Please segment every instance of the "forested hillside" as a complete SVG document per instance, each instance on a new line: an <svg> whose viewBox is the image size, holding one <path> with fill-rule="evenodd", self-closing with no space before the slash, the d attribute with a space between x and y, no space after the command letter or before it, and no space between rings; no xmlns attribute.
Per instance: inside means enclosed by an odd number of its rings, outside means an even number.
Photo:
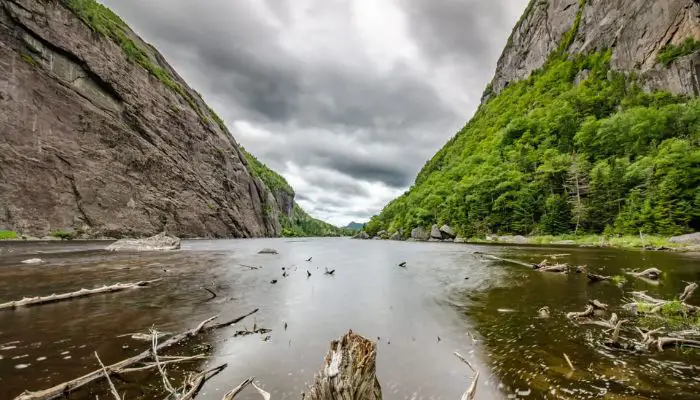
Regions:
<svg viewBox="0 0 700 400"><path fill-rule="evenodd" d="M460 235L469 237L490 233L513 234L558 234L574 232L671 235L700 229L700 103L697 99L663 92L644 93L635 75L613 71L610 67L611 51L569 56L565 51L573 35L565 36L560 48L551 55L545 65L526 79L509 85L496 96L485 101L468 124L424 166L410 190L386 206L380 215L373 217L366 229L372 235L383 229L409 234L413 227L447 223L455 227ZM684 50L669 46L660 61L668 64L668 57L679 57L697 49L689 45Z"/></svg>

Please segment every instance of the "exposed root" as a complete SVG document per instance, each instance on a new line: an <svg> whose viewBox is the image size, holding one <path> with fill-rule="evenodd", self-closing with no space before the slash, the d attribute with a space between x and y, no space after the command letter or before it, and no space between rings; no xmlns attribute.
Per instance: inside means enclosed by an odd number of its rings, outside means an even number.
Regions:
<svg viewBox="0 0 700 400"><path fill-rule="evenodd" d="M136 282L134 283L119 283L112 285L91 289L82 289L72 292L60 294L53 294L48 296L40 297L22 298L24 299L4 303L0 303L0 310L14 309L19 307L30 306L52 303L72 299L90 296L98 294L116 292L148 286L162 279L155 279L153 280Z"/></svg>

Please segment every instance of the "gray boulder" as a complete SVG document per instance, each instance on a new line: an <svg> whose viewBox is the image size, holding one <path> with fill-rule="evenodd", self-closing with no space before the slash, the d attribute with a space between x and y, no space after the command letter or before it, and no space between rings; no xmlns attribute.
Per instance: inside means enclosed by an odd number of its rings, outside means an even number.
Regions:
<svg viewBox="0 0 700 400"><path fill-rule="evenodd" d="M700 245L700 232L693 233L684 235L676 236L669 238L669 242L678 244L695 245Z"/></svg>
<svg viewBox="0 0 700 400"><path fill-rule="evenodd" d="M354 238L359 239L365 240L370 239L370 237L365 231L361 231L361 232L354 236Z"/></svg>
<svg viewBox="0 0 700 400"><path fill-rule="evenodd" d="M398 232L394 232L390 237L390 240L399 241L403 238L402 237L401 233L397 231Z"/></svg>
<svg viewBox="0 0 700 400"><path fill-rule="evenodd" d="M441 240L443 237L441 232L437 225L433 224L431 229L430 236L431 238Z"/></svg>
<svg viewBox="0 0 700 400"><path fill-rule="evenodd" d="M121 239L109 245L106 249L108 251L161 251L178 250L181 246L181 242L179 238L173 236L169 236L164 232L151 237L138 239Z"/></svg>
<svg viewBox="0 0 700 400"><path fill-rule="evenodd" d="M388 239L389 237L389 235L387 231L386 230L382 230L377 233L377 237L379 237L381 239Z"/></svg>
<svg viewBox="0 0 700 400"><path fill-rule="evenodd" d="M430 238L430 234L422 227L416 227L418 228L414 228L411 232L411 237L413 240L420 241L426 241Z"/></svg>
<svg viewBox="0 0 700 400"><path fill-rule="evenodd" d="M455 230L451 227L449 225L445 224L440 228L440 232L441 232L443 237L448 238L455 238L456 234Z"/></svg>
<svg viewBox="0 0 700 400"><path fill-rule="evenodd" d="M454 241L456 243L467 243L467 238L457 236Z"/></svg>

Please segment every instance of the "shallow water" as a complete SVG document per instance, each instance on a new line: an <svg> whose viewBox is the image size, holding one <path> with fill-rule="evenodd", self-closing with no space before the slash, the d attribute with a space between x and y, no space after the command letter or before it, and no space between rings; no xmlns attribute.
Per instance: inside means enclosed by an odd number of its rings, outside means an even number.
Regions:
<svg viewBox="0 0 700 400"><path fill-rule="evenodd" d="M647 290L656 297L670 298L682 291L685 281L700 280L699 259L693 255L594 249L489 246L326 239L253 239L184 242L183 251L167 253L113 254L102 251L106 243L0 243L0 302L106 284L164 277L156 286L12 311L0 311L0 399L11 398L25 390L40 390L96 369L95 350L105 363L113 363L145 349L149 344L131 339L127 334L146 331L153 326L164 332L179 332L193 327L210 316L220 314L223 321L259 307L260 311L237 326L208 335L205 341L213 346L207 366L229 363L226 369L206 384L198 399L217 399L245 378L253 375L276 399L297 399L322 363L329 341L351 330L378 341L378 373L385 399L458 399L470 384L471 371L451 353L458 350L481 371L477 399L536 398L648 398L689 399L698 397L700 352L670 349L661 354L604 351L599 343L606 334L601 327L574 325L564 317L565 312L583 310L588 299L596 298L615 307L622 303L623 291L612 284L589 284L584 275L545 274L514 265L482 260L474 251L537 262L547 255L567 253L558 260L578 265L587 264L590 270L613 276L625 268L657 267L665 271L663 286L650 286L640 281L629 281L623 290ZM126 399L164 397L152 391L159 381L148 374L126 377ZM256 335L233 338L234 331L254 324L271 329L269 342ZM72 399L94 398L95 387L73 393ZM202 350L191 344L167 354L192 354ZM537 310L546 304L552 311L551 319L537 319ZM22 265L21 260L38 257L46 262L39 265ZM250 387L236 399L259 399ZM264 246L278 249L279 255L256 254ZM577 367L572 373L563 358L565 352ZM336 269L335 277L323 275L324 268ZM401 260L409 262L406 270L396 266ZM218 293L212 301L205 287ZM252 271L240 264L263 267ZM689 302L700 303L698 294ZM291 273L283 278L282 267Z"/></svg>

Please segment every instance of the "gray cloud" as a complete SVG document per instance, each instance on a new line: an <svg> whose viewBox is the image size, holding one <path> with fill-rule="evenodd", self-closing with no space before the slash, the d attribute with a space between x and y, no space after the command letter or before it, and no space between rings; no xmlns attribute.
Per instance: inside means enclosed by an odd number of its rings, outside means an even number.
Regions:
<svg viewBox="0 0 700 400"><path fill-rule="evenodd" d="M192 87L196 88L226 121L237 141L292 182L302 203L312 214L341 224L377 213L383 204L410 185L420 167L452 135L461 128L477 105L482 89L491 76L500 50L527 0L389 0L377 3L276 0L217 1L213 0L103 0L118 13L146 40L154 44Z"/></svg>

